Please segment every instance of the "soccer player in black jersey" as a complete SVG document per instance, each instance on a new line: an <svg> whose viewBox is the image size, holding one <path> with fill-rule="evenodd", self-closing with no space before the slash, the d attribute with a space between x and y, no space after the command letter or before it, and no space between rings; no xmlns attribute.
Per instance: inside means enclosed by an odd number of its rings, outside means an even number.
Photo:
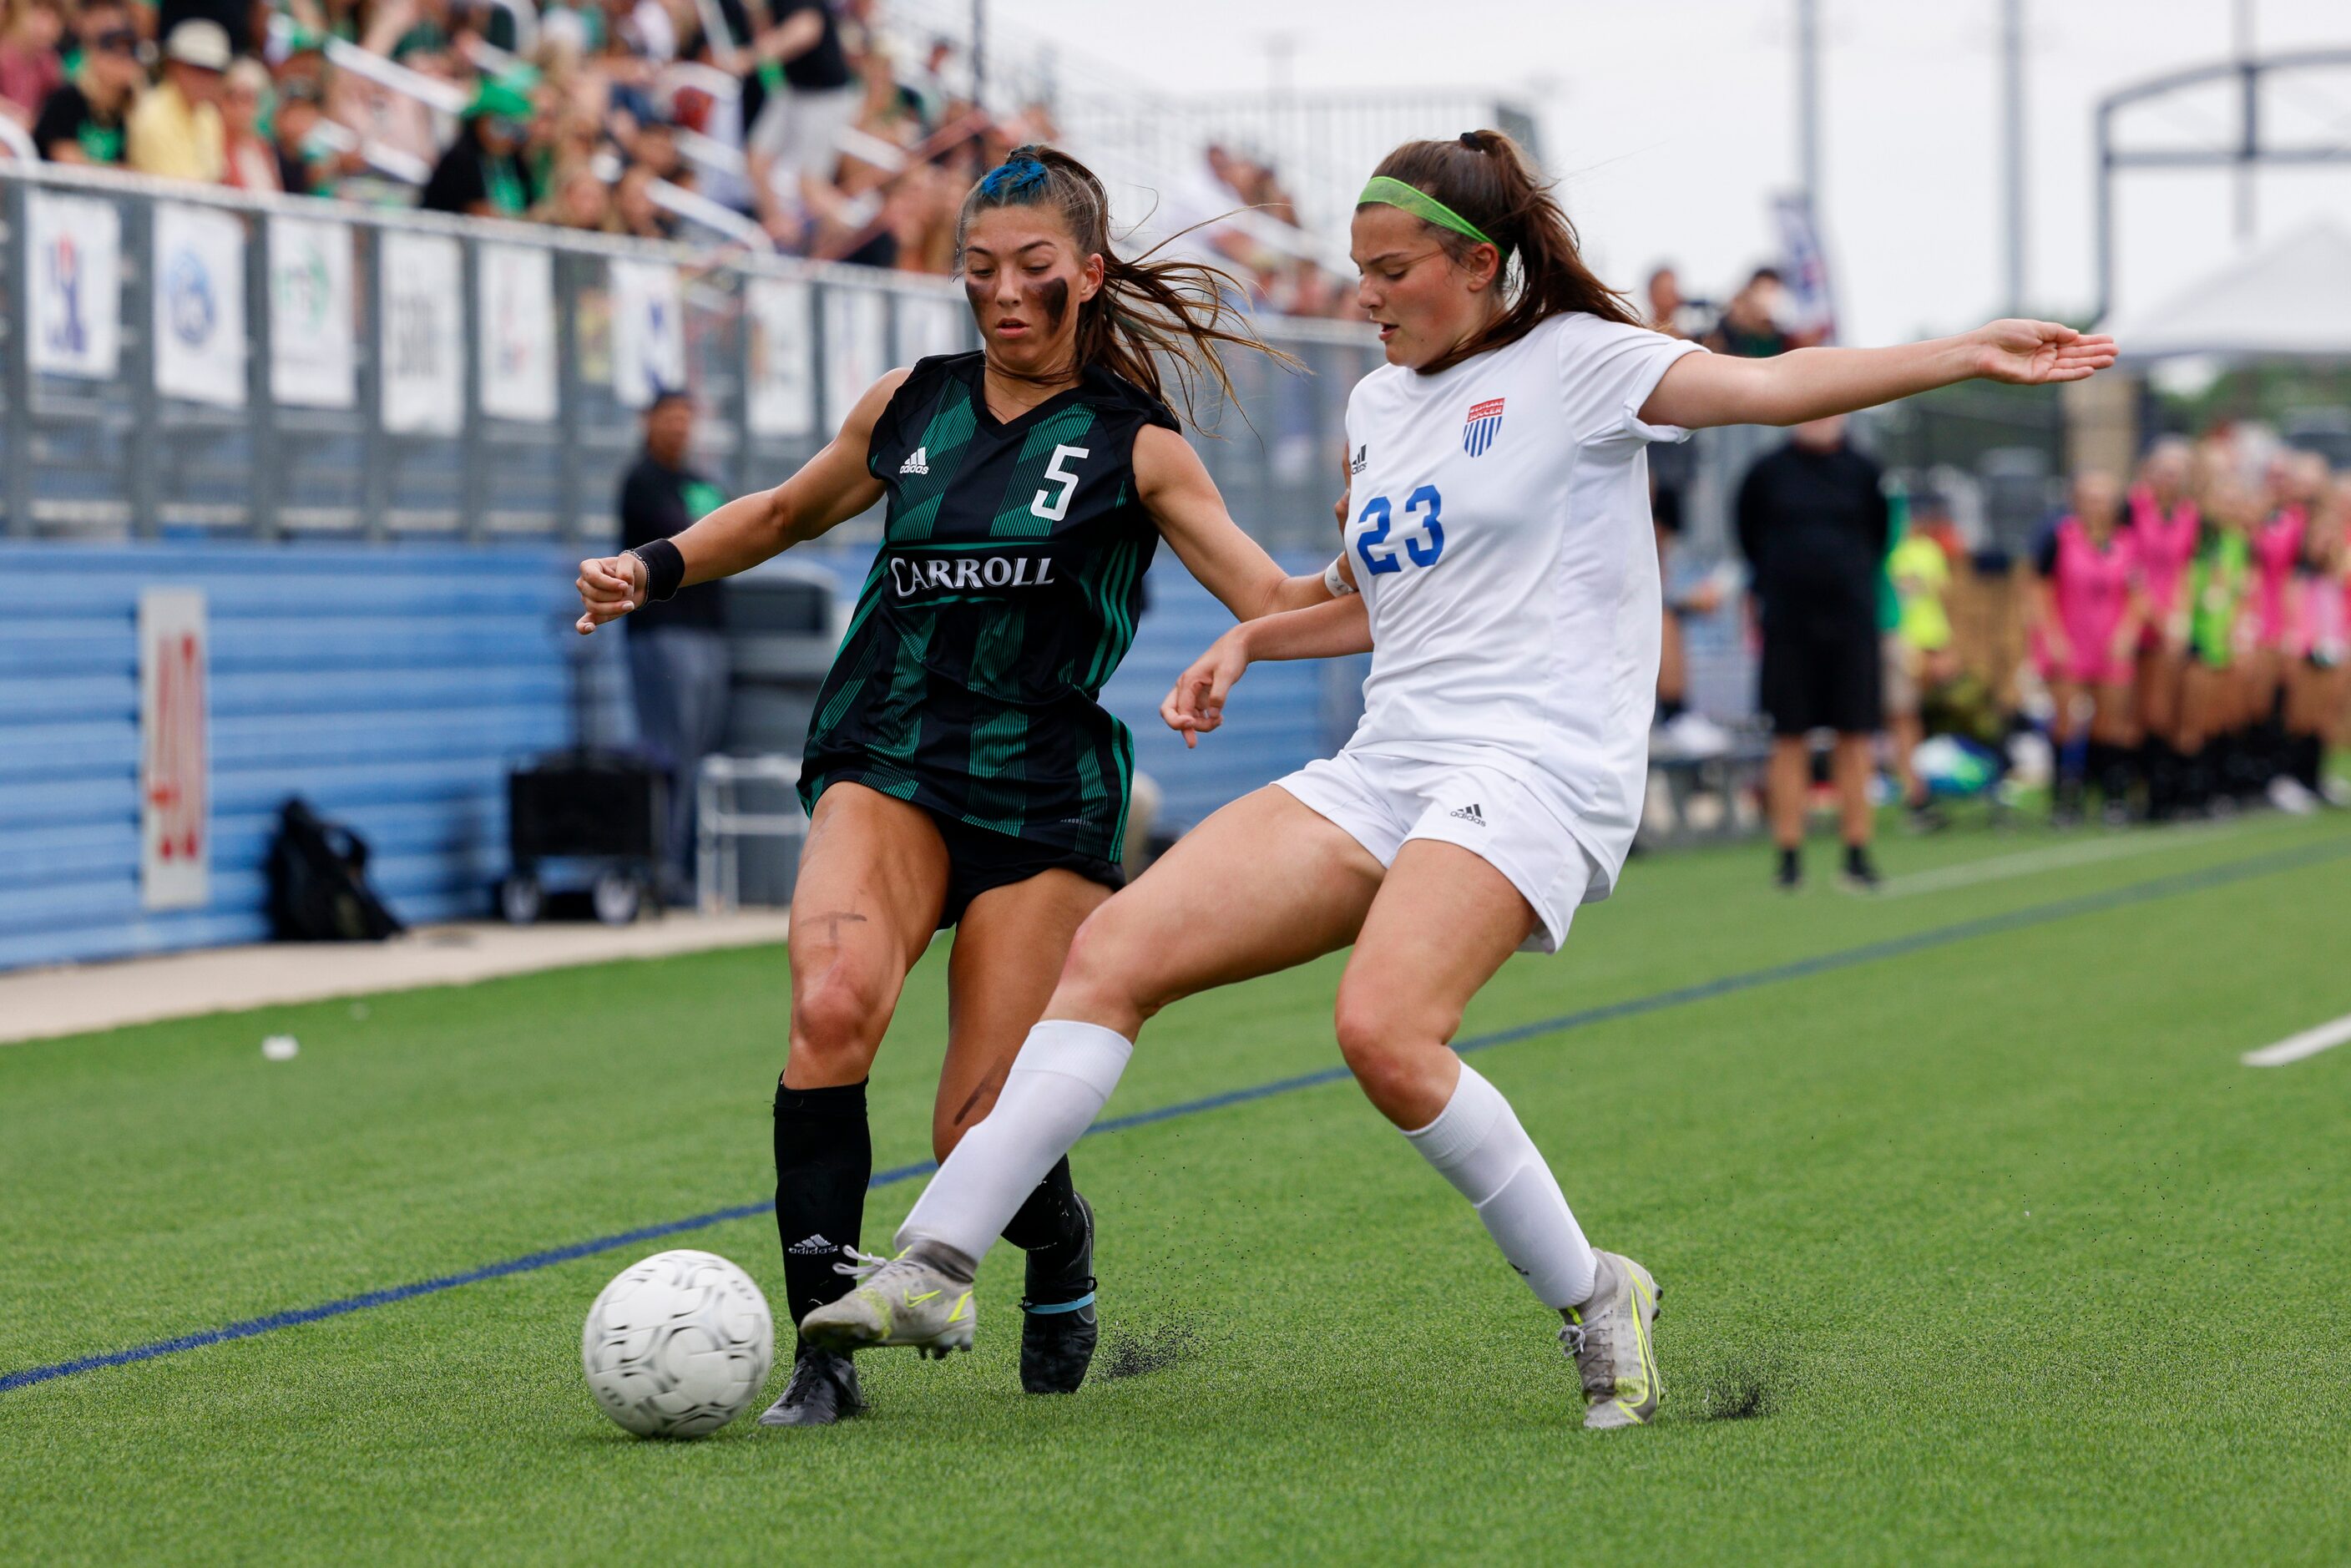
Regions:
<svg viewBox="0 0 2351 1568"><path fill-rule="evenodd" d="M776 1207L793 1321L845 1291L872 1163L863 1085L909 969L938 928L957 927L949 969L950 1033L931 1129L940 1158L988 1111L1024 1036L1047 1002L1076 926L1116 888L1133 765L1131 736L1096 698L1133 641L1144 573L1163 537L1195 576L1241 620L1322 602L1332 592L1322 575L1290 579L1235 523L1162 397L1161 362L1230 389L1217 350L1228 344L1270 351L1228 314L1238 286L1205 267L1116 256L1101 182L1065 153L1026 146L981 180L966 200L957 229L963 277L986 348L893 371L865 392L828 447L778 488L729 502L670 540L581 564L582 632L679 588L739 572L886 500L885 536L821 693L807 746L800 791L812 817L793 904L789 1052L775 1099ZM1002 1233L1028 1252L1021 1379L1030 1392L1073 1391L1094 1347L1092 1216L1060 1161ZM768 1425L825 1425L862 1406L850 1361L800 1343L789 1388L762 1419Z"/></svg>

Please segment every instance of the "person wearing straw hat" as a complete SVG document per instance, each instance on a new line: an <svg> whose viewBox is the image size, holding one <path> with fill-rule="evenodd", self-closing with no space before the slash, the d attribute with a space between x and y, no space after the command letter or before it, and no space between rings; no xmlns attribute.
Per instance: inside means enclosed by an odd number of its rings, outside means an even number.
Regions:
<svg viewBox="0 0 2351 1568"><path fill-rule="evenodd" d="M127 122L127 163L132 170L151 175L214 183L221 180L226 166L225 129L218 106L223 94L225 76L234 58L226 31L212 20L198 18L180 22L164 41L162 83L142 98Z"/></svg>

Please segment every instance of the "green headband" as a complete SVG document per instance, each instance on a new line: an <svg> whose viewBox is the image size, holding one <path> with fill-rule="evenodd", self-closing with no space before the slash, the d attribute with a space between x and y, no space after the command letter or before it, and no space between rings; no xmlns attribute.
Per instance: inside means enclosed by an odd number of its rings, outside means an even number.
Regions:
<svg viewBox="0 0 2351 1568"><path fill-rule="evenodd" d="M1499 243L1431 195L1402 181L1387 176L1373 176L1359 198L1359 204L1388 204L1407 212L1428 222L1456 231L1479 243L1493 245L1499 250Z"/></svg>

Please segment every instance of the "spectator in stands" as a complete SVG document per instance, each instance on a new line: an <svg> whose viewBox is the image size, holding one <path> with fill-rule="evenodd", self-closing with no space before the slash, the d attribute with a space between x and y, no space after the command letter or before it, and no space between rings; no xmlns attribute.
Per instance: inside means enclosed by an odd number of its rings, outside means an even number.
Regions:
<svg viewBox="0 0 2351 1568"><path fill-rule="evenodd" d="M1811 336L1793 333L1782 324L1788 312L1788 298L1782 277L1774 267L1758 267L1725 307L1712 330L1705 336L1706 344L1715 351L1750 358L1772 357L1814 341Z"/></svg>
<svg viewBox="0 0 2351 1568"><path fill-rule="evenodd" d="M329 196L336 194L341 180L365 172L365 162L355 147L343 145L350 134L323 118L314 85L308 79L298 77L285 80L274 120L280 188L291 193Z"/></svg>
<svg viewBox="0 0 2351 1568"><path fill-rule="evenodd" d="M0 113L27 130L33 125L48 97L65 84L65 72L57 47L65 35L65 21L54 0L11 0L0 26Z"/></svg>
<svg viewBox="0 0 2351 1568"><path fill-rule="evenodd" d="M1873 768L1873 739L1884 714L1878 618L1881 564L1887 551L1891 517L1876 465L1845 444L1843 416L1798 424L1788 444L1757 462L1738 494L1737 527L1740 544L1751 568L1762 632L1759 706L1771 716L1775 740L1768 778L1771 824L1780 856L1776 883L1791 892L1802 883L1802 849L1811 784L1810 733L1822 728L1835 732L1833 774L1839 800L1846 883L1857 890L1873 890L1880 882L1869 854L1874 825L1868 793Z"/></svg>
<svg viewBox="0 0 2351 1568"><path fill-rule="evenodd" d="M745 80L745 91L762 99L748 125L746 152L758 217L771 235L789 249L803 245L813 182L827 180L837 154L837 133L855 122L864 94L850 66L839 22L826 0L772 0L773 24L754 39L755 69Z"/></svg>
<svg viewBox="0 0 2351 1568"><path fill-rule="evenodd" d="M530 99L511 81L486 78L465 111L464 129L433 171L419 204L425 210L487 216L518 217L527 213L535 199L529 172L518 156L528 134L533 108Z"/></svg>
<svg viewBox="0 0 2351 1568"><path fill-rule="evenodd" d="M651 171L640 165L625 170L614 192L613 206L620 232L644 239L667 240L676 237L677 220L655 203L650 191L654 180Z"/></svg>
<svg viewBox="0 0 2351 1568"><path fill-rule="evenodd" d="M567 228L590 232L609 232L617 228L610 191L590 163L577 162L560 167L550 183L550 193L531 212L534 220Z"/></svg>
<svg viewBox="0 0 2351 1568"><path fill-rule="evenodd" d="M233 56L228 33L214 19L200 16L180 21L165 37L162 82L142 98L127 120L127 162L134 171L150 175L210 183L219 183L225 172L225 129L219 105Z"/></svg>
<svg viewBox="0 0 2351 1568"><path fill-rule="evenodd" d="M276 148L259 132L271 80L266 68L255 58L237 59L227 71L221 106L225 168L224 183L232 187L259 193L275 193L283 190Z"/></svg>
<svg viewBox="0 0 2351 1568"><path fill-rule="evenodd" d="M71 79L49 94L31 133L43 157L55 162L111 165L124 162L127 120L147 79L138 57L140 42L126 6L116 0L89 0L80 16L84 45L80 64Z"/></svg>
<svg viewBox="0 0 2351 1568"><path fill-rule="evenodd" d="M691 893L695 782L701 758L718 747L724 739L730 672L725 638L723 586L716 582L681 590L670 600L649 602L632 614L626 631L633 695L641 736L671 780L664 895L682 903ZM688 465L695 411L684 391L665 388L644 414L644 450L622 480L618 498L622 548L628 549L672 537L725 501L726 494Z"/></svg>

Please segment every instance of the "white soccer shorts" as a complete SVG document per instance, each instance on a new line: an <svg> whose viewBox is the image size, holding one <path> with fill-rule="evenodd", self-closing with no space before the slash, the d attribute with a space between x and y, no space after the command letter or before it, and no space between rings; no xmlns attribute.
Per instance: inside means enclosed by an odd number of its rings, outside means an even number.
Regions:
<svg viewBox="0 0 2351 1568"><path fill-rule="evenodd" d="M1500 768L1343 750L1275 781L1277 786L1347 832L1385 867L1391 866L1405 841L1418 838L1458 845L1478 855L1499 871L1532 906L1539 923L1520 951L1554 953L1564 940L1575 908L1606 881L1594 860L1535 789Z"/></svg>

